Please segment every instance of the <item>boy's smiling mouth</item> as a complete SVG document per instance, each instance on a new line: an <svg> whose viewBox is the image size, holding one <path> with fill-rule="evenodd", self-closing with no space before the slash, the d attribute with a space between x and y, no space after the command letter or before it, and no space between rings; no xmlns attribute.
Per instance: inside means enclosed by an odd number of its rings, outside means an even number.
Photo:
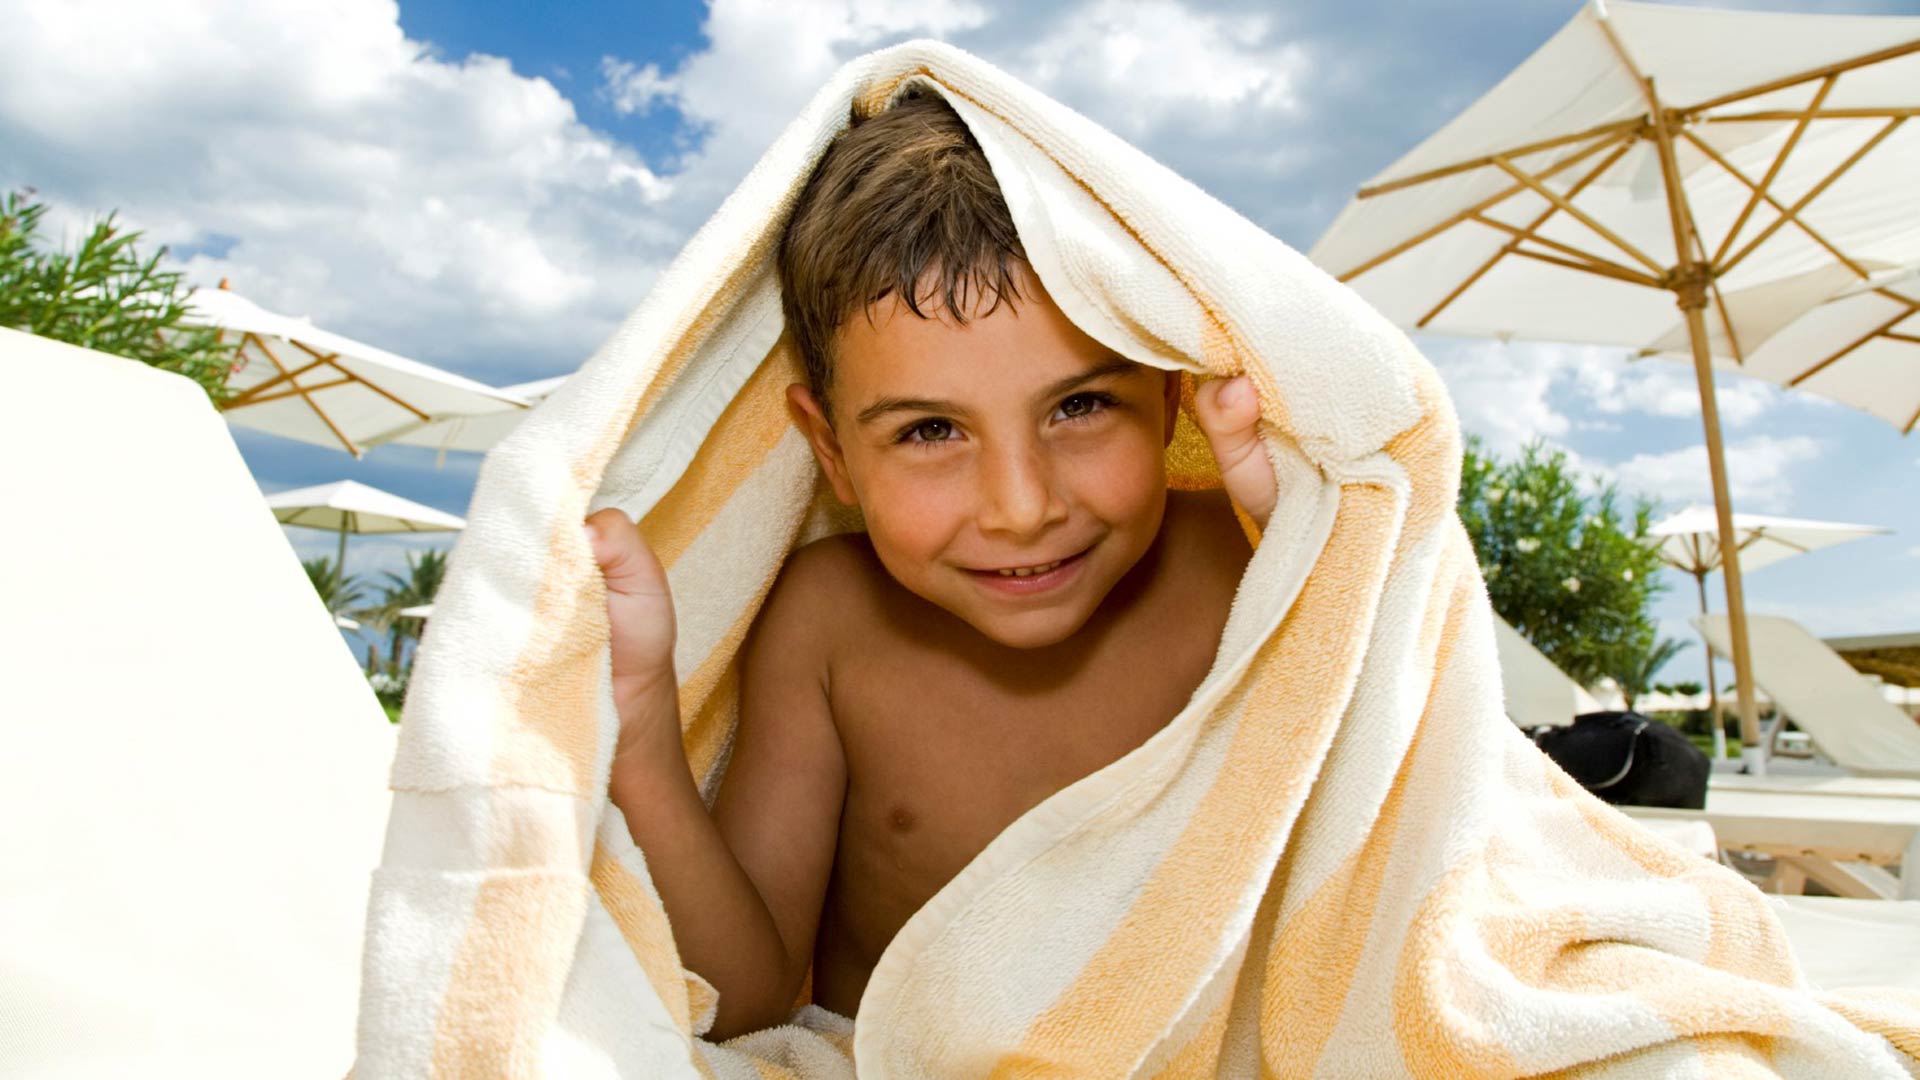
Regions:
<svg viewBox="0 0 1920 1080"><path fill-rule="evenodd" d="M1048 591L1063 585L1076 576L1089 549L1051 561L1014 567L1003 567L980 570L970 569L966 572L984 586L1002 594L1027 595Z"/></svg>

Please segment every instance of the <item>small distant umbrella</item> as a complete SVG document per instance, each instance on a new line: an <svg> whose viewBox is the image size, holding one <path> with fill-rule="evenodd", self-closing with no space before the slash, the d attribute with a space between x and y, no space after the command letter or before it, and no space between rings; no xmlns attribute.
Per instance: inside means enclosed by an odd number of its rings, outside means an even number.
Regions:
<svg viewBox="0 0 1920 1080"><path fill-rule="evenodd" d="M1892 531L1884 527L1738 513L1732 516L1739 570L1751 571L1813 550ZM1692 505L1650 527L1647 540L1666 564L1695 577L1702 614L1708 612L1705 575L1722 568L1723 558L1715 510ZM1717 692L1712 673L1713 648L1707 643L1707 677L1716 757L1725 758L1724 730L1719 720Z"/></svg>
<svg viewBox="0 0 1920 1080"><path fill-rule="evenodd" d="M239 361L226 383L236 394L221 406L228 422L315 445L344 448L354 456L423 424L455 416L524 412L529 404L521 397L317 327L308 320L271 312L225 288L197 290L185 322L219 329L222 339L239 345Z"/></svg>
<svg viewBox="0 0 1920 1080"><path fill-rule="evenodd" d="M340 535L336 567L343 568L348 534L387 534L461 531L466 525L462 518L353 481L341 481L268 495L267 502L281 524L334 531Z"/></svg>
<svg viewBox="0 0 1920 1080"><path fill-rule="evenodd" d="M398 610L397 615L404 618L428 619L431 615L433 610L433 604L425 604L406 607Z"/></svg>

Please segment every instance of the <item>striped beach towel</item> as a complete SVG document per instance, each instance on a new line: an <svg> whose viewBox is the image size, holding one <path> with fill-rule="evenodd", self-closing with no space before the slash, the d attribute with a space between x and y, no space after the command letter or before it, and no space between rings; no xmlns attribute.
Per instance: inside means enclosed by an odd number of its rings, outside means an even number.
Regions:
<svg viewBox="0 0 1920 1080"><path fill-rule="evenodd" d="M1399 330L1292 250L1090 121L957 49L914 42L865 56L842 69L792 124L602 350L488 457L417 664L395 764L390 835L371 889L356 1076L943 1077L1907 1075L1920 1051L1920 1003L1888 992L1822 996L1805 983L1760 895L1731 872L1656 838L1580 790L1504 719L1490 610L1474 555L1453 511L1461 449L1455 414L1434 371ZM856 1024L809 1005L782 1026L717 1045L703 1039L713 991L681 966L661 903L606 791L614 734L603 587L580 526L589 512L615 505L637 519L668 570L679 614L678 667L686 755L709 796L725 771L738 697L737 649L787 552L817 535L858 526L827 499L781 394L801 373L783 329L772 254L796 192L851 110L882 110L911 84L949 99L983 146L1046 291L1082 329L1123 356L1199 378L1250 374L1258 391L1280 499L1249 563L1211 670L1189 704L1147 743L1020 817L905 925L874 969ZM1218 483L1204 440L1185 417L1167 460L1176 486Z"/></svg>

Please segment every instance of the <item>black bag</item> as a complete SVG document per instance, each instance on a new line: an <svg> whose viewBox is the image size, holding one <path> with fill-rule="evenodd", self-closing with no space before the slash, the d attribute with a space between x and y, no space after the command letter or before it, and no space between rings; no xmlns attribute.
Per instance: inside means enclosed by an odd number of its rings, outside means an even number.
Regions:
<svg viewBox="0 0 1920 1080"><path fill-rule="evenodd" d="M1534 728L1533 737L1537 746L1586 789L1611 804L1704 809L1711 763L1706 755L1672 727L1634 712L1603 711L1578 715L1571 726Z"/></svg>

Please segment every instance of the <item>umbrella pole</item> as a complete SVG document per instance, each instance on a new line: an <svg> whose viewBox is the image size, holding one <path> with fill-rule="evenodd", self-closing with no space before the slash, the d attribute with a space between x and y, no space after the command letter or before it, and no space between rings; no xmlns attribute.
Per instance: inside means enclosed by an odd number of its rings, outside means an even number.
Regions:
<svg viewBox="0 0 1920 1080"><path fill-rule="evenodd" d="M1654 140L1661 164L1677 262L1668 283L1686 320L1701 404L1726 593L1743 749L1743 759L1752 775L1765 775L1766 767L1752 685L1743 593L1710 361L1710 347L1704 315L1713 268L1694 258L1694 221L1676 161L1671 124L1651 79L1640 79L1650 108ZM1612 28L1601 22L1611 38Z"/></svg>
<svg viewBox="0 0 1920 1080"><path fill-rule="evenodd" d="M1726 594L1744 761L1748 763L1754 775L1765 775L1765 762L1752 683L1742 584L1716 404L1711 372L1707 334L1703 312L1706 301L1704 279L1696 275L1679 286L1680 305L1687 318L1697 381L1699 388L1722 560L1721 567Z"/></svg>
<svg viewBox="0 0 1920 1080"><path fill-rule="evenodd" d="M341 581L345 581L344 562L348 533L344 523L339 532L339 536L335 566L337 578Z"/></svg>
<svg viewBox="0 0 1920 1080"><path fill-rule="evenodd" d="M1727 760L1727 750L1724 719L1720 712L1714 668L1714 651L1703 629L1700 633L1705 652L1706 684L1709 694L1709 710L1714 759L1721 761ZM1705 581L1705 569L1694 572L1702 616L1709 612Z"/></svg>

